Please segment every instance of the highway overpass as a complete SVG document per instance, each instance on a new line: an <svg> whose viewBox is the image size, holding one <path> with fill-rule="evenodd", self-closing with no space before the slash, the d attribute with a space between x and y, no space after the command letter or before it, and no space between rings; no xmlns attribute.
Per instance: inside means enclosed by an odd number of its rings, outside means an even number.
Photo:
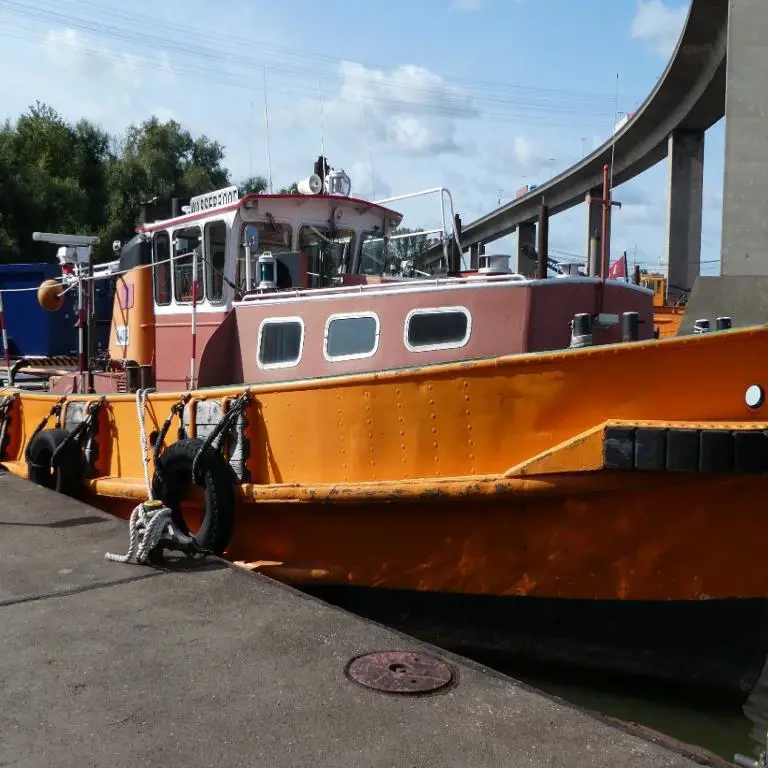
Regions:
<svg viewBox="0 0 768 768"><path fill-rule="evenodd" d="M757 26L766 31L764 0L692 0L685 26L669 63L652 92L629 120L607 142L567 170L523 196L464 226L462 232L462 249L475 249L519 229L519 252L523 245L535 243L535 223L543 200L552 215L587 201L588 197L602 197L602 168L613 160L613 184L623 184L668 156L669 166L666 261L669 266L669 283L690 289L699 272L701 238L704 132L725 115L729 5L750 7L745 14L747 27L750 13L763 19ZM587 209L586 239L600 229L601 203L592 202ZM519 271L530 271L530 259L520 256ZM768 71L764 71L762 89L768 88ZM760 133L766 134L764 121Z"/></svg>

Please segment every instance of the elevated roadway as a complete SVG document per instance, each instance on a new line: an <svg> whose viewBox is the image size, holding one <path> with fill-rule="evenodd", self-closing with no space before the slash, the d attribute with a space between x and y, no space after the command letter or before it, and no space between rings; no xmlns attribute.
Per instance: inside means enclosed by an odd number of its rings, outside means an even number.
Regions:
<svg viewBox="0 0 768 768"><path fill-rule="evenodd" d="M728 34L729 0L692 0L684 27L672 57L654 89L628 122L599 148L565 171L523 196L464 226L462 233L462 247L466 249L491 242L537 220L540 204L544 200L551 216L586 201L587 194L601 195L603 165L610 164L613 155L613 185L625 183L667 157L671 156L670 207L668 218L670 261L679 251L687 263L695 259L695 275L681 265L679 279L689 283L697 275L700 245L701 193L704 132L724 116ZM676 188L681 191L676 202Z"/></svg>

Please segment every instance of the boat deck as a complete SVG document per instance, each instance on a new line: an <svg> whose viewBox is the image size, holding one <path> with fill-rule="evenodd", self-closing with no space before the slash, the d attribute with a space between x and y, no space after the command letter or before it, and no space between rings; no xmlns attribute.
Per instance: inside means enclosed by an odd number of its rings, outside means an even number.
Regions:
<svg viewBox="0 0 768 768"><path fill-rule="evenodd" d="M128 526L92 508L0 472L0 755L0 765L38 766L185 766L319 766L420 766L473 766L662 766L727 765L721 760L647 732L595 716L534 691L506 677L305 596L267 578L214 559L160 569L105 561L104 552L125 552ZM419 697L378 693L352 682L344 675L347 662L362 653L403 649L442 656L458 671L458 683L444 693Z"/></svg>

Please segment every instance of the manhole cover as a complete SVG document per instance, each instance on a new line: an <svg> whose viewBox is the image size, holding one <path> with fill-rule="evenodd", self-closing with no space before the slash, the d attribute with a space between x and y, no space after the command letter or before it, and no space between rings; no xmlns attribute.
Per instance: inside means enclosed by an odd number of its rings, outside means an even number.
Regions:
<svg viewBox="0 0 768 768"><path fill-rule="evenodd" d="M443 691L452 685L455 679L455 672L449 664L438 658L416 652L394 651L369 653L352 659L345 670L348 677L353 681L365 687L384 693L422 695Z"/></svg>

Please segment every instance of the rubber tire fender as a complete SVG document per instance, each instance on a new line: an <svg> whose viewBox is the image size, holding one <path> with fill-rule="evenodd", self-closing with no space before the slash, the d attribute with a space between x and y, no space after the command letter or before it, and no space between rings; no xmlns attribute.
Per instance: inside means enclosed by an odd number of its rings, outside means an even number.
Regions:
<svg viewBox="0 0 768 768"><path fill-rule="evenodd" d="M37 433L29 444L27 452L28 479L34 483L72 497L77 496L82 488L83 457L79 445L73 441L69 442L59 455L57 468L52 471L51 462L54 451L62 444L69 434L68 430L57 428L43 430Z"/></svg>
<svg viewBox="0 0 768 768"><path fill-rule="evenodd" d="M196 438L178 440L166 449L159 457L157 462L160 472L153 473L152 488L154 497L161 500L171 511L173 525L182 540L182 546L191 544L195 547L219 555L223 553L230 541L234 527L234 513L235 499L233 486L235 477L228 463L218 451L208 447L200 458L198 466L205 492L205 512L199 531L195 534L191 533L181 513L181 501L193 481L192 468L195 456L203 445L203 440Z"/></svg>

